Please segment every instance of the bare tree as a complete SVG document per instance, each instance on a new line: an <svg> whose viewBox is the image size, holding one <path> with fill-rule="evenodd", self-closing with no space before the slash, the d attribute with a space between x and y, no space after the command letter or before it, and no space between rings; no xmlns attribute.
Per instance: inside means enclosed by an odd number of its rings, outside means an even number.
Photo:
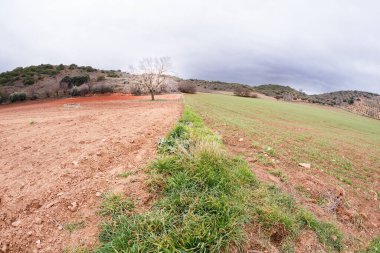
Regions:
<svg viewBox="0 0 380 253"><path fill-rule="evenodd" d="M140 61L137 72L132 66L132 72L136 74L132 76L132 85L136 85L140 87L150 93L152 100L155 100L155 94L162 88L165 83L166 75L168 72L170 65L170 58L166 57L159 58L146 58Z"/></svg>

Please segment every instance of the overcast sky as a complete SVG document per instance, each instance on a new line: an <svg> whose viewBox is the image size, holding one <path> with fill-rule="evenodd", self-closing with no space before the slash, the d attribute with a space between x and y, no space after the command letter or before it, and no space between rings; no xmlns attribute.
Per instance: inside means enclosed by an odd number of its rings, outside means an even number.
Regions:
<svg viewBox="0 0 380 253"><path fill-rule="evenodd" d="M380 1L375 0L218 0L46 0L0 0L0 71L10 70L20 66L36 65L41 63L90 65L98 68L128 70L128 66L145 57L169 56L172 60L172 72L180 77L245 83L253 85L267 83L285 84L310 93L318 93L336 90L353 89L370 91L380 93Z"/></svg>

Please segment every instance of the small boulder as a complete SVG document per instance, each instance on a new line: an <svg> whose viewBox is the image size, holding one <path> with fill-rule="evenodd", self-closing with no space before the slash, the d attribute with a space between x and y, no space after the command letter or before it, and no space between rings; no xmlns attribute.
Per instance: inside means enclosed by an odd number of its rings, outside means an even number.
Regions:
<svg viewBox="0 0 380 253"><path fill-rule="evenodd" d="M310 169L311 168L311 164L309 163L299 163L299 166Z"/></svg>
<svg viewBox="0 0 380 253"><path fill-rule="evenodd" d="M17 227L21 224L21 220L17 220L13 222L10 224L14 227Z"/></svg>

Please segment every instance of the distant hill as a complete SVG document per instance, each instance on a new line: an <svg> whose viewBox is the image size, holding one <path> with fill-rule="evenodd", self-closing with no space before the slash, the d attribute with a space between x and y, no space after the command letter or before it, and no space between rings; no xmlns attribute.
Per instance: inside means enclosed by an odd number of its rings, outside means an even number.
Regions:
<svg viewBox="0 0 380 253"><path fill-rule="evenodd" d="M378 94L367 92L353 90L355 91L339 91L321 94L315 95L310 95L308 100L313 103L317 103L334 106L344 106L348 104L354 104L355 101L358 101L362 99L370 99L374 97L379 96Z"/></svg>
<svg viewBox="0 0 380 253"><path fill-rule="evenodd" d="M180 79L179 82L187 82L195 84L197 86L197 90L206 92L209 91L229 91L233 92L236 88L241 87L247 88L253 90L252 86L250 86L245 84L235 83L231 83L219 81L212 81L193 79L188 79L184 80Z"/></svg>
<svg viewBox="0 0 380 253"><path fill-rule="evenodd" d="M298 91L288 86L284 86L276 84L263 84L265 85L254 86L253 89L258 92L271 97L275 97L277 99L290 100L288 101L300 99L305 100L308 98L307 94L301 91Z"/></svg>
<svg viewBox="0 0 380 253"><path fill-rule="evenodd" d="M61 73L65 71L69 74L74 71L78 72L82 72L82 74L92 73L96 72L100 72L109 76L117 77L116 71L110 70L111 71L102 70L98 70L90 66L78 66L75 64L67 65L59 64L61 65L42 64L35 66L30 66L23 68L24 67L19 67L11 71L7 71L0 74L0 86L4 86L25 85L31 85L46 78L50 78L55 77Z"/></svg>
<svg viewBox="0 0 380 253"><path fill-rule="evenodd" d="M83 91L88 90L94 86L105 85L111 86L116 91L123 91L126 74L118 70L101 70L88 66L79 66L75 64L67 65L59 64L61 65L41 64L42 65L23 67L19 67L11 71L0 73L0 103L9 101L9 98L12 93L19 92L25 93L27 99L34 99L52 97L60 97L69 95L70 89L75 86L80 87ZM66 88L61 85L63 82L67 84Z"/></svg>
<svg viewBox="0 0 380 253"><path fill-rule="evenodd" d="M316 95L309 95L308 101L312 103L317 103L325 105L336 106L356 113L374 118L380 119L380 97L378 94L367 92L353 90L355 91L340 91L327 93Z"/></svg>

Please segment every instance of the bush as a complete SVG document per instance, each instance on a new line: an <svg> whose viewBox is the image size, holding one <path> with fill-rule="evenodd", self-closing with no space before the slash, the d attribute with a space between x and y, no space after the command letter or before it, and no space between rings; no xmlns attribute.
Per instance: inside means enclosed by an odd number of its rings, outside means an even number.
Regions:
<svg viewBox="0 0 380 253"><path fill-rule="evenodd" d="M11 102L22 101L26 100L26 94L23 92L16 92L12 93L9 97L9 99Z"/></svg>
<svg viewBox="0 0 380 253"><path fill-rule="evenodd" d="M70 95L73 96L80 96L80 94L79 90L77 86L74 86L69 92Z"/></svg>
<svg viewBox="0 0 380 253"><path fill-rule="evenodd" d="M35 81L33 77L27 77L23 79L23 84L26 85L31 85L35 83Z"/></svg>
<svg viewBox="0 0 380 253"><path fill-rule="evenodd" d="M178 88L180 92L194 94L196 93L196 85L195 83L187 82L180 82Z"/></svg>
<svg viewBox="0 0 380 253"><path fill-rule="evenodd" d="M101 75L97 77L97 82L104 81L105 80L105 76L103 75Z"/></svg>
<svg viewBox="0 0 380 253"><path fill-rule="evenodd" d="M87 75L83 75L85 76L73 76L75 77L66 76L59 82L62 83L67 83L69 88L73 87L74 86L79 86L83 84L88 82L90 79L91 78Z"/></svg>
<svg viewBox="0 0 380 253"><path fill-rule="evenodd" d="M111 93L113 92L113 88L111 86L104 84L98 84L94 86L91 91L94 93L100 93L102 94L107 93Z"/></svg>
<svg viewBox="0 0 380 253"><path fill-rule="evenodd" d="M69 64L69 69L72 69L70 70L75 69L76 69L79 67L75 64L71 64L70 66Z"/></svg>
<svg viewBox="0 0 380 253"><path fill-rule="evenodd" d="M90 92L88 91L90 91L88 86L86 85L84 85L79 87L75 86L71 89L69 93L70 93L71 96L84 96Z"/></svg>
<svg viewBox="0 0 380 253"><path fill-rule="evenodd" d="M138 96L142 95L144 93L142 88L138 85L131 85L130 89L130 93L133 95Z"/></svg>
<svg viewBox="0 0 380 253"><path fill-rule="evenodd" d="M249 97L254 98L258 98L258 94L254 93L253 93L249 95L251 96Z"/></svg>
<svg viewBox="0 0 380 253"><path fill-rule="evenodd" d="M61 64L57 66L56 69L56 70L60 71L65 69L65 66L62 64Z"/></svg>
<svg viewBox="0 0 380 253"><path fill-rule="evenodd" d="M80 96L84 96L88 94L90 91L89 86L87 85L83 85L79 87L79 90Z"/></svg>
<svg viewBox="0 0 380 253"><path fill-rule="evenodd" d="M241 87L236 87L234 90L234 95L244 97L250 97L251 93L251 89L244 87L243 87L239 86Z"/></svg>
<svg viewBox="0 0 380 253"><path fill-rule="evenodd" d="M0 96L0 105L2 102L3 98Z"/></svg>
<svg viewBox="0 0 380 253"><path fill-rule="evenodd" d="M120 77L119 76L119 75L112 71L111 71L107 73L107 77L116 78Z"/></svg>

